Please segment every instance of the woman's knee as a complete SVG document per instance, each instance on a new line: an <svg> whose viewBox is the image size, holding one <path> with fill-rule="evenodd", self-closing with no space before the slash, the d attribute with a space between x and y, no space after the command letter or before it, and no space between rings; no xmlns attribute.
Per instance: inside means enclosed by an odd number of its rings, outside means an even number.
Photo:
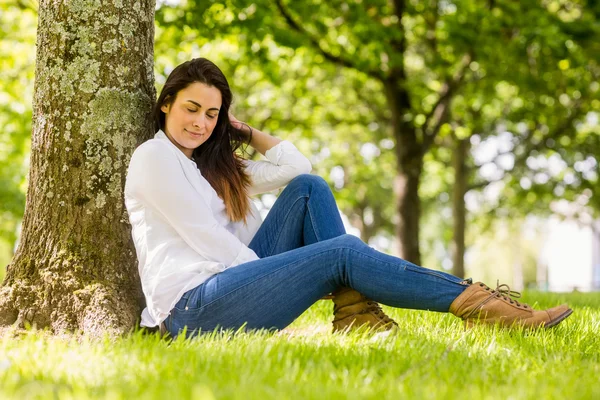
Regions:
<svg viewBox="0 0 600 400"><path fill-rule="evenodd" d="M325 190L329 191L330 189L328 184L325 179L318 175L310 174L301 174L291 180L288 186L300 186L304 185L309 187L313 190Z"/></svg>
<svg viewBox="0 0 600 400"><path fill-rule="evenodd" d="M336 240L341 247L346 247L359 248L367 245L358 237L350 234L343 234L331 240Z"/></svg>

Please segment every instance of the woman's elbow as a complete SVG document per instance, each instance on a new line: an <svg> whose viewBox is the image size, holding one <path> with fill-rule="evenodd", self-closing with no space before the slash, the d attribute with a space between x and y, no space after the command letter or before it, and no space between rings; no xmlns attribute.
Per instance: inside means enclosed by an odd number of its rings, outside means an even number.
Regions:
<svg viewBox="0 0 600 400"><path fill-rule="evenodd" d="M297 162L292 165L288 165L286 168L281 170L281 174L280 176L283 181L288 182L301 175L306 174L310 174L312 170L312 166L311 162L307 159L306 159L301 162Z"/></svg>
<svg viewBox="0 0 600 400"><path fill-rule="evenodd" d="M298 175L311 173L312 169L312 165L310 161L307 159L305 159L303 163L301 163L298 169L299 170Z"/></svg>

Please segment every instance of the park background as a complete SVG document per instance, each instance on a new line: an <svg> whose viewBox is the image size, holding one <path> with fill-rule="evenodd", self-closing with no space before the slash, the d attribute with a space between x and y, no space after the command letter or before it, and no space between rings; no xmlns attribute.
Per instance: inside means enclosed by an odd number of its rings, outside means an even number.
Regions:
<svg viewBox="0 0 600 400"><path fill-rule="evenodd" d="M313 172L325 178L332 188L348 231L378 249L401 257L398 222L419 212L409 208L405 217L398 212L399 153L396 148L410 143L396 139L409 134L393 130L394 110L385 99L385 84L377 74L387 75L391 57L404 57L404 84L410 101L402 117L414 137L413 153L422 152L422 165L417 192L422 216L418 225L418 256L406 257L430 268L441 269L488 282L503 281L520 290L526 287L557 291L600 290L600 236L597 155L600 151L598 4L573 1L480 2L476 1L408 1L404 26L407 40L400 45L394 16L386 13L386 1L318 2L287 5L279 1L251 2L174 1L157 2L155 41L155 78L158 91L174 66L193 57L208 57L223 69L233 89L235 114L241 120L295 144L313 162ZM0 216L0 280L16 248L25 202L29 161L34 80L37 3L29 0L3 0L0 16ZM255 198L264 216L275 200L276 192ZM402 53L392 52L402 44Z"/></svg>
<svg viewBox="0 0 600 400"><path fill-rule="evenodd" d="M225 332L172 341L140 329L118 337L99 335L115 326L100 301L78 309L69 325L64 318L52 320L54 331L31 328L27 305L16 307L24 329L0 328L0 397L10 399L160 398L309 399L336 398L374 399L435 398L599 399L600 341L600 293L580 293L598 289L598 235L599 65L600 5L594 1L469 0L227 1L158 2L155 15L154 74L157 91L175 65L192 57L208 57L223 69L236 95L234 113L239 119L295 144L313 162L313 173L323 176L331 186L349 231L377 248L433 268L448 270L493 284L498 279L516 289L526 288L525 301L539 309L567 302L575 313L557 327L549 330L500 329L487 326L465 331L459 320L446 313L383 307L399 324L395 335L382 336L359 332L331 334L331 302L319 301L283 332ZM50 14L64 6L81 18L98 9L123 16L153 2L78 0L51 3L28 0L0 0L0 280L20 237L30 157L38 6ZM58 276L45 274L43 284L20 287L20 293L59 289L71 271L65 267ZM95 45L114 54L128 50L115 41L86 43L73 40L66 46L83 54ZM96 275L81 280L79 294L103 301L104 288ZM255 198L264 214L275 201L276 192ZM56 75L72 83L89 71L57 71ZM73 293L58 291L55 298L68 305ZM48 73L51 67L39 64L38 72ZM67 331L64 326L80 328L85 333ZM75 25L72 32L81 33L87 27Z"/></svg>

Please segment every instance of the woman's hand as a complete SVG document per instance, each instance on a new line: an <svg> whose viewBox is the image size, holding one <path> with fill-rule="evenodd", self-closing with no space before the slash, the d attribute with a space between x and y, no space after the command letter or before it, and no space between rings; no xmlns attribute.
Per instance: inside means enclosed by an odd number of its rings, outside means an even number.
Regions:
<svg viewBox="0 0 600 400"><path fill-rule="evenodd" d="M237 129L241 130L244 134L248 135L249 133L249 129L248 125L240 121L236 118L235 118L231 112L229 112L229 119L232 126Z"/></svg>
<svg viewBox="0 0 600 400"><path fill-rule="evenodd" d="M248 124L240 121L236 118L229 111L228 115L231 125L235 128L240 130L248 137L249 145L258 151L263 155L265 155L266 151L270 149L282 141L282 140L274 137L268 134L264 133L259 130L255 128L251 128Z"/></svg>

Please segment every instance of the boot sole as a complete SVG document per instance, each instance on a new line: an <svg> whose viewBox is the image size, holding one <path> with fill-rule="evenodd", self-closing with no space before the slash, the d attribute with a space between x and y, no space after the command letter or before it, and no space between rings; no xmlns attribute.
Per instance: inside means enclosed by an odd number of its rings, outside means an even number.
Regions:
<svg viewBox="0 0 600 400"><path fill-rule="evenodd" d="M539 327L547 328L545 329L551 328L557 325L572 314L574 310L570 309L569 309L555 319L544 325ZM465 329L470 329L474 327L479 323L482 323L482 321L472 320L466 320L464 321Z"/></svg>
<svg viewBox="0 0 600 400"><path fill-rule="evenodd" d="M573 313L573 309L569 309L555 319L545 326L545 328L549 328L553 327L557 325L572 314Z"/></svg>

